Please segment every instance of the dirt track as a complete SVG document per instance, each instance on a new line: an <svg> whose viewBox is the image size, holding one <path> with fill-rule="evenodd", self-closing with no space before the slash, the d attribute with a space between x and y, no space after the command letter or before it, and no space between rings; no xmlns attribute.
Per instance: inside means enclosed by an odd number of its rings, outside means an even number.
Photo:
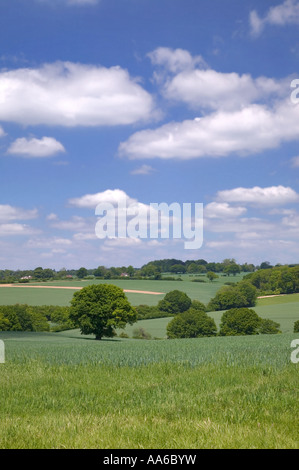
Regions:
<svg viewBox="0 0 299 470"><path fill-rule="evenodd" d="M83 287L62 286L47 286L27 285L6 284L0 284L0 287L7 287L28 288L41 288L46 289L44 288L53 289L66 289L79 290L83 288ZM124 289L124 292L129 293L149 294L152 295L164 295L164 293L160 292L148 291L130 290Z"/></svg>

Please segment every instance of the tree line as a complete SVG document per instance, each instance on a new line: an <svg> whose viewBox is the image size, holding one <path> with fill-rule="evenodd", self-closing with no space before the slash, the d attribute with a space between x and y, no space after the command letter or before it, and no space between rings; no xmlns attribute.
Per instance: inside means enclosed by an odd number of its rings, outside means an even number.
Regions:
<svg viewBox="0 0 299 470"><path fill-rule="evenodd" d="M112 267L98 266L97 268L89 269L83 266L78 269L69 269L63 268L58 270L40 267L30 270L12 270L6 269L0 270L0 282L2 283L40 281L55 280L67 280L75 278L82 279L90 278L111 279L117 279L121 278L126 279L167 279L163 274L195 274L219 273L229 276L234 276L239 273L253 273L259 270L270 270L274 267L268 261L264 261L259 265L248 263L238 264L234 258L230 259L228 258L220 262L209 262L203 259L182 261L178 259L166 259L150 261L140 268L136 268L131 265L127 266ZM288 265L285 267L294 267L297 265ZM275 267L281 267L281 265L276 265Z"/></svg>

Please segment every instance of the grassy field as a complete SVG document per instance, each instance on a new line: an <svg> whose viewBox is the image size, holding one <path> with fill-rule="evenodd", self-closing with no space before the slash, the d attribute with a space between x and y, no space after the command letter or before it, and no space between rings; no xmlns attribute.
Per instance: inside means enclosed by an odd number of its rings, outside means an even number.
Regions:
<svg viewBox="0 0 299 470"><path fill-rule="evenodd" d="M0 448L81 448L116 449L253 448L298 448L298 366L290 361L290 342L296 335L288 334L264 337L205 338L196 340L148 341L128 340L110 340L98 342L85 338L68 337L67 334L15 333L0 333L6 347L6 364L1 364L0 431Z"/></svg>
<svg viewBox="0 0 299 470"><path fill-rule="evenodd" d="M126 294L130 302L134 305L146 304L149 305L157 305L158 301L164 297L167 292L177 289L185 292L193 299L199 300L204 303L208 303L222 285L226 282L237 282L242 279L243 275L228 277L221 276L213 282L208 281L205 276L195 277L196 276L183 275L181 281L117 280L110 280L62 281L41 283L43 282L26 284L25 287L0 287L0 305L8 305L18 303L26 303L30 305L68 305L75 291L67 289L42 289L30 288L30 285L45 286L83 287L90 284L106 283L116 285L124 289L133 290L162 292L162 296L134 293L128 293ZM192 282L193 279L201 279L207 282Z"/></svg>
<svg viewBox="0 0 299 470"><path fill-rule="evenodd" d="M117 338L110 340L95 341L92 336L82 336L78 329L59 333L0 332L0 338L5 344L5 363L0 365L0 449L33 448L144 449L201 449L284 448L299 449L298 397L298 365L291 362L291 341L299 336L292 333L295 320L299 319L299 294L257 300L255 311L264 318L271 318L281 324L282 334L238 337L220 337L179 340L166 340L166 327L171 318L144 320L126 328L125 332L131 337L136 327L142 327L156 339L151 341ZM147 290L167 292L176 288L187 292L191 298L207 302L228 278L222 278L212 283L193 283L185 277L185 281L109 281L125 289ZM11 288L0 287L0 304L23 302L35 305L42 304L67 305L74 291L61 289ZM134 306L140 303L156 304L161 297L139 294L127 294ZM209 312L218 326L223 312ZM78 285L87 284L79 281L58 284Z"/></svg>

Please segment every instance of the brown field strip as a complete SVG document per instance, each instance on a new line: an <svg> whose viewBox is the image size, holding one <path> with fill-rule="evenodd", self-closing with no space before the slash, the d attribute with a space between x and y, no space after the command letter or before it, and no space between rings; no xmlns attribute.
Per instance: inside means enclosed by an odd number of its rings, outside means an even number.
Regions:
<svg viewBox="0 0 299 470"><path fill-rule="evenodd" d="M46 286L26 285L5 284L0 284L0 287L11 287L24 288L28 288L57 289L68 289L79 290L83 288L83 287L62 286ZM135 290L130 290L124 289L124 292L129 293L149 294L152 295L164 295L164 293L160 292L149 291Z"/></svg>

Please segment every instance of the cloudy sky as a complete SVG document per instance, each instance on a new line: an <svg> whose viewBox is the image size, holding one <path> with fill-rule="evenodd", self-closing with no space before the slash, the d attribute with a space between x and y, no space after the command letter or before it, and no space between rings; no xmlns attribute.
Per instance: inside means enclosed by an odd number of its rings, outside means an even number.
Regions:
<svg viewBox="0 0 299 470"><path fill-rule="evenodd" d="M239 262L299 263L299 68L299 0L253 0L249 2L233 0L11 0L0 2L0 269L27 269L42 266L56 269L67 268L132 265L138 267L151 260L165 258L220 260L231 256ZM199 249L186 249L183 238L164 238L161 230L157 238L131 229L129 237L97 238L95 228L99 219L98 204L130 206L131 216L138 214L142 225L151 203L203 204L203 243Z"/></svg>

